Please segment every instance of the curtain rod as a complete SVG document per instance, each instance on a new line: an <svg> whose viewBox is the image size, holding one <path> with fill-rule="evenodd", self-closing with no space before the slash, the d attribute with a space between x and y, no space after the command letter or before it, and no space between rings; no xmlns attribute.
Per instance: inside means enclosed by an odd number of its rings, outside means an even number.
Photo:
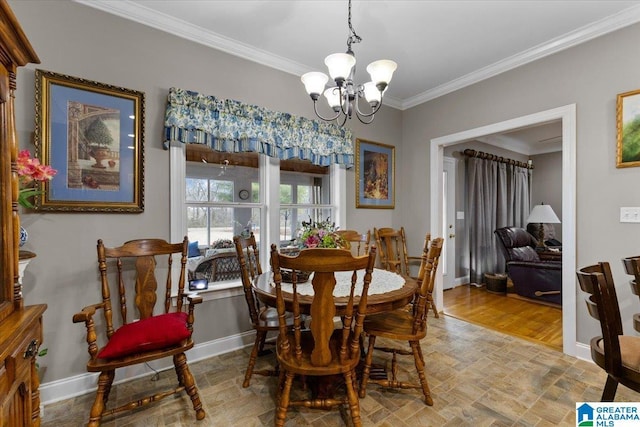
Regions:
<svg viewBox="0 0 640 427"><path fill-rule="evenodd" d="M478 151L471 149L464 149L463 154L469 157L477 157L482 159L493 160L499 162L513 165L529 169L534 169L533 163L522 162L488 153Z"/></svg>

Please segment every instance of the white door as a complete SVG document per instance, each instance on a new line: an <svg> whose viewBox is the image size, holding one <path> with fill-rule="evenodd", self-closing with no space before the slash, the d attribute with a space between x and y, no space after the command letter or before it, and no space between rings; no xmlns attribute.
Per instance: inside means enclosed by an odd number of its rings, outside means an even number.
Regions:
<svg viewBox="0 0 640 427"><path fill-rule="evenodd" d="M443 220L442 235L444 243L441 259L441 264L443 271L443 289L450 289L454 287L456 277L455 260L455 238L456 230L455 201L456 187L455 183L456 179L456 159L449 157L443 157L443 209L442 216Z"/></svg>

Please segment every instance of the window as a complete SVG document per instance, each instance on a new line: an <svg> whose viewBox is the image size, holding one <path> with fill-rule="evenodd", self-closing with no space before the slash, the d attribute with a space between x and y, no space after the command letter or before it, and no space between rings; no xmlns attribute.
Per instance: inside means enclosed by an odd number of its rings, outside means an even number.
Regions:
<svg viewBox="0 0 640 427"><path fill-rule="evenodd" d="M296 232L301 226L303 221L318 221L333 217L334 209L331 204L330 189L330 179L329 168L324 168L323 174L285 171L281 167L280 176L280 246L288 246L296 236Z"/></svg>
<svg viewBox="0 0 640 427"><path fill-rule="evenodd" d="M273 242L288 244L302 221L325 219L329 216L340 225L339 215L344 221L344 207L340 208L339 201L344 201L345 168L337 165L328 168L315 166L298 160L280 161L253 153L220 153L211 151L208 147L191 144L177 144L171 146L171 241L180 241L186 233L191 241L198 240L203 256L211 246L222 239L230 239L235 235L248 230L253 231L259 241L262 266L268 266L269 246ZM242 294L240 278L210 284L209 289L216 293L206 293L206 299L225 298ZM265 191L267 182L281 191ZM277 212L281 212L279 217L267 218Z"/></svg>
<svg viewBox="0 0 640 427"><path fill-rule="evenodd" d="M257 168L227 164L215 164L187 162L187 175L186 180L185 203L187 223L187 234L190 241L198 241L201 247L214 247L216 243L225 240L232 240L233 236L244 232L253 231L257 238L260 232L260 222L262 206L259 202L260 198L259 172Z"/></svg>

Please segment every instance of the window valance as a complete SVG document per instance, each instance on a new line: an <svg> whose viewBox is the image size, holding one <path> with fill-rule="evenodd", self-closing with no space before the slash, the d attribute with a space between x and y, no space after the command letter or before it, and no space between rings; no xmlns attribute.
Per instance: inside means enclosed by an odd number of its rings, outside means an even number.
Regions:
<svg viewBox="0 0 640 427"><path fill-rule="evenodd" d="M187 143L206 144L214 150L222 152L257 152L284 160L295 158L308 160L317 165L326 166L333 164L345 164L348 168L354 164L352 137L352 130L285 113L272 111L259 106L245 104L235 100L221 99L178 88L170 88L165 117L164 145L166 149L172 141Z"/></svg>

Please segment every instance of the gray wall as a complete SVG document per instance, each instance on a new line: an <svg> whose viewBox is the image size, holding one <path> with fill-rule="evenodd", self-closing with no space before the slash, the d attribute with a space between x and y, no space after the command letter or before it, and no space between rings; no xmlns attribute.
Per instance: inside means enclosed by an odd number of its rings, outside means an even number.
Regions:
<svg viewBox="0 0 640 427"><path fill-rule="evenodd" d="M638 206L640 202L639 194L631 189L640 177L640 168L616 169L616 94L640 88L637 70L640 66L640 56L631 54L637 50L637 42L640 38L640 25L636 24L460 90L403 112L403 160L416 167L407 167L404 179L408 182L420 182L429 189L429 169L417 165L428 165L430 140L439 137L575 103L577 112L577 139L576 156L577 170L576 221L577 267L601 261L609 261L618 286L625 329L631 333L631 316L637 309L637 299L630 296L620 259L639 252L640 227L636 224L620 224L618 209L622 206ZM428 220L431 199L420 195L424 187L410 186L398 212L401 222L407 225L409 235L422 229L414 225ZM576 291L577 340L585 344L598 333L598 325L586 313L581 292Z"/></svg>
<svg viewBox="0 0 640 427"><path fill-rule="evenodd" d="M298 77L259 65L70 1L8 1L40 58L41 64L21 68L18 73L18 88L16 96L17 126L21 148L33 149L32 140L34 128L34 69L37 68L146 92L145 167L145 212L140 214L22 213L21 219L30 236L25 248L38 254L27 269L24 280L25 304L48 303L48 309L44 315L45 345L50 351L40 362L45 368L44 383L84 373L88 355L84 325L71 323L72 315L83 307L100 301L95 245L98 237L113 247L133 238L154 237L169 239L170 229L169 204L169 153L162 148L163 119L168 89L174 86L313 118L312 104ZM203 303L196 311L195 342L202 343L249 330L248 313L242 296L231 300L217 300ZM401 153L401 111L384 106L373 125L366 126L351 122L354 136L397 146L397 153ZM355 174L351 169L347 174L347 226L361 230L383 225L394 225L393 210L355 209Z"/></svg>
<svg viewBox="0 0 640 427"><path fill-rule="evenodd" d="M560 220L562 217L562 152L555 152L531 156L534 166L532 182L531 195L532 207L538 204L542 203L550 205ZM553 224L556 235L556 239L562 242L562 224Z"/></svg>

